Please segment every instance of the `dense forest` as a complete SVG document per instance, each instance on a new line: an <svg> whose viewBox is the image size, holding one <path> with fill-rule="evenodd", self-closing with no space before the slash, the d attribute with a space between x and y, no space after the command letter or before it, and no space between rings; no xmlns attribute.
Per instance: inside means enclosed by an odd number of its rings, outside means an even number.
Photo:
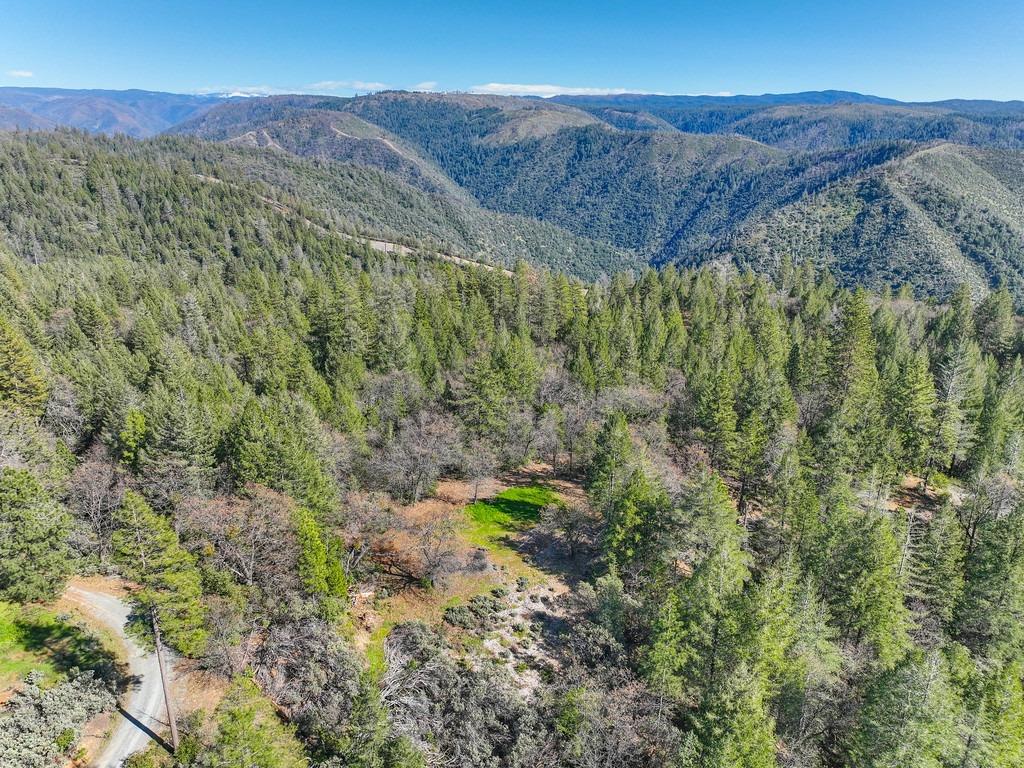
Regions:
<svg viewBox="0 0 1024 768"><path fill-rule="evenodd" d="M945 141L959 144L997 148L1024 148L1024 103L958 100L925 103L910 103L847 92L825 92L744 97L699 97L640 95L609 96L556 96L555 102L578 107L605 119L608 112L615 112L618 127L648 131L651 121L688 133L733 133L778 147L792 149L834 149L881 141L906 140L918 142Z"/></svg>
<svg viewBox="0 0 1024 768"><path fill-rule="evenodd" d="M644 96L558 97L555 101L472 95L387 92L351 99L310 96L288 96L223 104L171 130L211 140L264 147L266 152L337 161L383 169L419 189L461 200L470 199L487 209L547 223L656 265L698 266L721 260L774 275L784 255L832 272L842 284L883 290L909 284L917 295L948 299L961 284L969 284L976 298L992 286L1007 284L1019 310L1024 304L1024 196L1024 108L1018 103L970 102L928 105L890 103L852 94L793 94L789 100L728 99ZM563 267L586 279L632 268L628 262L593 258Z"/></svg>
<svg viewBox="0 0 1024 768"><path fill-rule="evenodd" d="M225 688L218 702L182 717L175 756L157 745L131 759L131 767L569 766L1009 768L1024 763L1024 506L1021 496L1024 338L1009 290L954 290L946 303L915 301L909 292L850 290L810 262L782 258L772 279L728 268L642 270L587 283L520 261L511 272L441 260L427 248L408 255L378 253L330 217L326 187L286 173L295 161L180 139L141 143L61 133L5 138L0 163L0 599L16 607L53 600L72 575L118 575L131 583L142 637L158 624L163 641ZM48 766L72 751L86 722L113 705L108 675L82 669L48 682L33 673L0 713L0 765ZM445 483L472 489L466 508L435 515ZM224 172L252 157L249 176Z"/></svg>

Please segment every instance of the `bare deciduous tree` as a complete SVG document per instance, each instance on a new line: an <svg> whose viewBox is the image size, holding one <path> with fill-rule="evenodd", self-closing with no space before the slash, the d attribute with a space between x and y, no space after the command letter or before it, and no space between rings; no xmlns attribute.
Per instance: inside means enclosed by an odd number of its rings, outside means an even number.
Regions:
<svg viewBox="0 0 1024 768"><path fill-rule="evenodd" d="M298 552L293 523L294 504L284 495L255 484L245 486L243 497L219 497L193 505L187 512L185 524L200 540L205 539L212 547L211 555L218 567L229 570L241 584L277 591L297 588L295 568Z"/></svg>
<svg viewBox="0 0 1024 768"><path fill-rule="evenodd" d="M422 413L416 416L403 420L396 434L370 463L371 479L401 499L416 502L431 488L444 469L459 465L459 444L457 430L450 420L437 414Z"/></svg>
<svg viewBox="0 0 1024 768"><path fill-rule="evenodd" d="M104 445L97 443L76 468L69 483L68 506L79 524L75 544L79 551L96 555L102 564L107 563L112 552L111 538L114 528L113 512L120 506L125 486L124 474L115 465Z"/></svg>
<svg viewBox="0 0 1024 768"><path fill-rule="evenodd" d="M475 503L478 499L480 483L493 477L498 470L499 466L498 457L488 441L477 439L472 441L466 449L463 464L464 473L473 490L473 502Z"/></svg>

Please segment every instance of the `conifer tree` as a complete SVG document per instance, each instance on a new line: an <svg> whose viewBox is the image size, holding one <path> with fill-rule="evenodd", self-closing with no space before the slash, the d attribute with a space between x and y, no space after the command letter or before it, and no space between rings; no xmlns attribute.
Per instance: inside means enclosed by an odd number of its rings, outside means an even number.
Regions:
<svg viewBox="0 0 1024 768"><path fill-rule="evenodd" d="M0 471L0 599L20 602L52 600L63 588L65 580L71 571L68 543L71 521L66 512L52 500L40 483L28 471L5 468Z"/></svg>
<svg viewBox="0 0 1024 768"><path fill-rule="evenodd" d="M908 468L916 470L922 467L931 453L931 440L936 428L935 412L936 395L926 355L920 351L905 362L899 374L893 399L894 425L898 433L902 456Z"/></svg>
<svg viewBox="0 0 1024 768"><path fill-rule="evenodd" d="M597 437L595 450L588 476L588 491L593 504L596 509L607 515L612 505L623 489L628 479L633 474L635 455L627 423L623 413L616 411L609 416Z"/></svg>
<svg viewBox="0 0 1024 768"><path fill-rule="evenodd" d="M194 557L181 546L177 536L166 519L153 511L142 496L128 490L114 518L118 528L112 536L116 559L126 577L142 587L134 596L150 620L154 636L173 748L177 750L179 742L176 717L169 688L163 649L164 636L185 655L197 655L204 649L206 642L205 615L200 576Z"/></svg>
<svg viewBox="0 0 1024 768"><path fill-rule="evenodd" d="M872 463L878 452L881 428L880 404L878 400L879 378L875 362L876 347L872 332L871 317L866 294L862 289L846 296L842 303L839 318L832 333L828 363L829 379L829 411L824 432L824 450L831 454L827 462L836 469L863 468Z"/></svg>
<svg viewBox="0 0 1024 768"><path fill-rule="evenodd" d="M699 537L698 559L692 567L692 573L680 583L674 611L663 612L655 630L648 662L648 677L659 681L665 691L699 700L715 695L735 663L742 608L740 598L749 575L748 558L741 545L743 536L725 488L718 476L709 473L688 492L681 509L692 517L695 534ZM658 594L659 602L665 597Z"/></svg>
<svg viewBox="0 0 1024 768"><path fill-rule="evenodd" d="M196 764L201 768L306 768L309 764L294 733L294 729L281 723L273 706L261 693L251 678L241 677L236 679L215 713L216 728L211 744L202 751Z"/></svg>
<svg viewBox="0 0 1024 768"><path fill-rule="evenodd" d="M29 417L37 417L42 414L49 392L45 377L30 346L21 334L4 318L0 316L0 405L20 409Z"/></svg>
<svg viewBox="0 0 1024 768"><path fill-rule="evenodd" d="M719 468L728 467L732 461L736 438L736 414L734 406L735 400L730 373L726 366L722 365L715 370L698 393L697 414L708 448L712 465Z"/></svg>
<svg viewBox="0 0 1024 768"><path fill-rule="evenodd" d="M856 509L840 495L829 503L830 508L822 530L823 540L815 545L815 572L832 616L841 634L848 639L870 645L883 667L890 667L900 659L908 647L909 616L903 601L903 585L898 572L900 549L890 522L878 513Z"/></svg>
<svg viewBox="0 0 1024 768"><path fill-rule="evenodd" d="M151 614L170 643L187 655L195 655L203 649L205 642L204 616L200 578L195 558L183 548L166 518L154 512L142 497L133 491L127 491L115 517L118 528L113 535L116 559L128 579L142 586L135 598Z"/></svg>
<svg viewBox="0 0 1024 768"><path fill-rule="evenodd" d="M926 653L917 652L910 655L895 669L880 674L869 687L850 751L853 762L866 768L930 768L952 764L961 756L962 748L958 732L958 720L961 716L960 703L954 688L950 684L945 660L938 651Z"/></svg>
<svg viewBox="0 0 1024 768"><path fill-rule="evenodd" d="M963 531L951 503L946 501L933 515L927 526L915 565L912 586L913 590L925 603L929 611L944 625L949 626L964 589L964 568L965 548Z"/></svg>
<svg viewBox="0 0 1024 768"><path fill-rule="evenodd" d="M955 623L960 639L979 656L1000 659L1014 658L1024 650L1024 509L1018 506L1005 513L997 507L980 516L968 533L964 591L955 611Z"/></svg>

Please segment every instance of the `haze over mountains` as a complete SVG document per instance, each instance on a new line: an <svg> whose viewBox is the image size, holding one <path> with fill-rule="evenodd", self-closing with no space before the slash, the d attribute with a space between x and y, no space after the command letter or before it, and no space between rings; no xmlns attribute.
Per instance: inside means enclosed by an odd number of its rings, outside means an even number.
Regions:
<svg viewBox="0 0 1024 768"><path fill-rule="evenodd" d="M386 92L355 98L297 95L247 99L131 92L0 89L0 127L39 130L65 124L88 131L148 137L164 131L230 146L224 157L233 174L280 186L320 210L340 223L506 264L522 256L587 278L645 262L697 264L719 260L770 272L786 257L830 268L843 280L878 287L908 283L923 295L945 296L964 281L975 289L1006 283L1020 303L1024 298L1024 102L952 101L918 104L835 91L740 97L623 95L602 97L559 96L549 100L463 94Z"/></svg>
<svg viewBox="0 0 1024 768"><path fill-rule="evenodd" d="M53 128L61 124L94 133L121 133L137 138L153 136L224 101L226 97L176 94L138 90L123 91L94 89L84 90L53 88L0 87L0 130L35 130Z"/></svg>

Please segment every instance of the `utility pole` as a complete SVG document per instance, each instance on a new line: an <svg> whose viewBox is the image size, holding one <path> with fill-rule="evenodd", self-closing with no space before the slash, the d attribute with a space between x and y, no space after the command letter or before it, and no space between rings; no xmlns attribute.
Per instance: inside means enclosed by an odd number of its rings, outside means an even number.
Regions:
<svg viewBox="0 0 1024 768"><path fill-rule="evenodd" d="M165 668L164 651L156 610L151 609L151 620L155 638L156 652L160 674L165 706L170 728L172 753L176 753L179 745L179 739L175 714L169 689L168 680Z"/></svg>

